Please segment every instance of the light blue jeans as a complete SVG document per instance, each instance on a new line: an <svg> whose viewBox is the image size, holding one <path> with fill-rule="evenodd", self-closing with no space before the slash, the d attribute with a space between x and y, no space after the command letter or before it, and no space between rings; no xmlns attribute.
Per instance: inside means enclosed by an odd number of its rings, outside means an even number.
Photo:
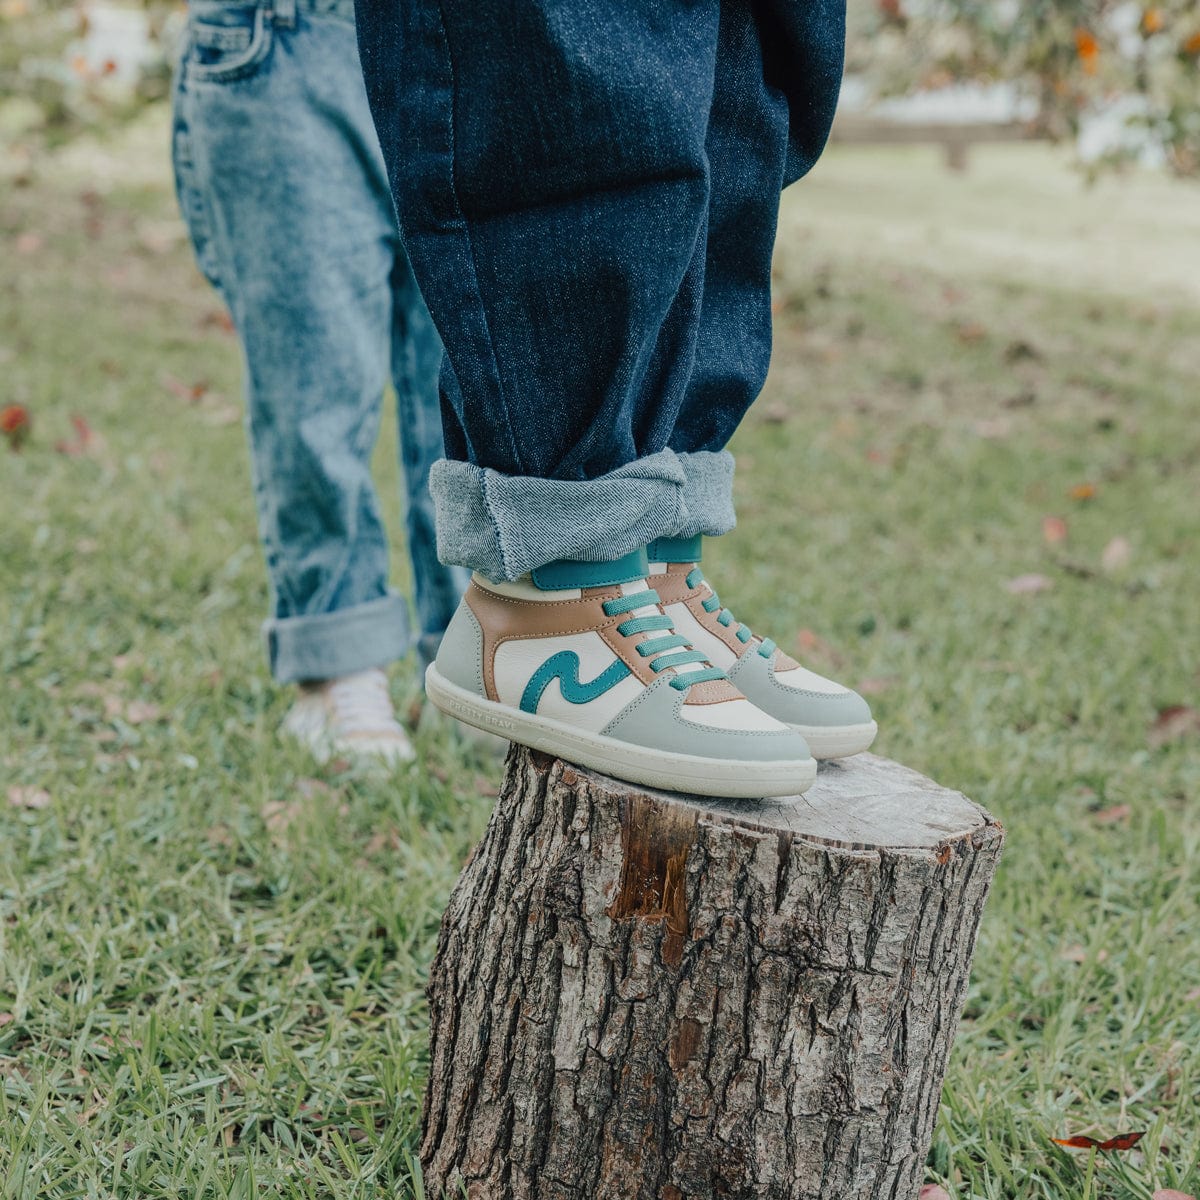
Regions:
<svg viewBox="0 0 1200 1200"><path fill-rule="evenodd" d="M254 494L273 595L266 635L271 671L281 681L328 678L386 663L416 648L424 661L433 655L467 580L467 571L438 563L428 473L444 450L436 381L443 350L397 234L386 172L368 106L358 59L351 0L194 0L174 90L173 155L179 199L200 267L225 298L242 342ZM397 393L409 550L419 631L413 634L406 599L388 589L387 539L369 466L389 374Z"/></svg>

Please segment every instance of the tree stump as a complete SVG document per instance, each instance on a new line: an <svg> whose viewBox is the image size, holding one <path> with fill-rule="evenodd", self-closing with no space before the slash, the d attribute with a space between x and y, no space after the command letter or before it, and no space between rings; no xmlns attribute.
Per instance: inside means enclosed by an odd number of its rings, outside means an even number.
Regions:
<svg viewBox="0 0 1200 1200"><path fill-rule="evenodd" d="M792 801L716 801L637 788L517 747L487 832L462 873L445 914L430 983L431 1058L421 1154L428 1200L448 1196L487 1200L912 1200L919 1190L983 908L1000 852L1004 832L985 810L899 765L869 754L824 765L810 792Z"/></svg>

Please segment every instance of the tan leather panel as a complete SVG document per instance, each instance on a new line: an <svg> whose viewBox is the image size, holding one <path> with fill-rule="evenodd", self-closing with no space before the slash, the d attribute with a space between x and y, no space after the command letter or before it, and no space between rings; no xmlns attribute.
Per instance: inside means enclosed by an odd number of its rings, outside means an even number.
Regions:
<svg viewBox="0 0 1200 1200"><path fill-rule="evenodd" d="M685 706L714 704L743 698L743 694L733 683L726 679L708 680L693 685L686 691Z"/></svg>
<svg viewBox="0 0 1200 1200"><path fill-rule="evenodd" d="M801 664L778 648L774 662L774 667L776 671L785 671L799 668Z"/></svg>
<svg viewBox="0 0 1200 1200"><path fill-rule="evenodd" d="M659 595L661 603L665 605L686 601L689 597L699 594L699 589L692 589L687 586L687 576L694 564L668 564L667 573L648 577L648 582Z"/></svg>
<svg viewBox="0 0 1200 1200"><path fill-rule="evenodd" d="M535 601L506 596L488 591L472 581L466 593L466 602L476 616L483 634L483 673L486 697L494 701L498 700L494 676L494 659L497 648L505 641L520 638L531 638L596 631L619 622L620 618L608 617L603 610L603 600L619 593L617 589L595 589L596 593L577 600Z"/></svg>

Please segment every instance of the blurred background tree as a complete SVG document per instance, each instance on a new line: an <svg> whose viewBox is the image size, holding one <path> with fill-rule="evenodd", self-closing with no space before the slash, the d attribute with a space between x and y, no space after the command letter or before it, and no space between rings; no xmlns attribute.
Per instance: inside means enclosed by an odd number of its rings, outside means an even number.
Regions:
<svg viewBox="0 0 1200 1200"><path fill-rule="evenodd" d="M1200 7L1195 0L1159 0L1146 4L1124 0L851 0L848 71L865 78L876 95L888 96L964 83L1011 85L1026 102L1026 110L1039 133L1058 139L1076 136L1086 118L1109 108L1143 135L1117 144L1105 157L1112 164L1148 145L1160 147L1166 166L1180 175L1200 175Z"/></svg>
<svg viewBox="0 0 1200 1200"><path fill-rule="evenodd" d="M858 0L850 0L848 70L867 95L884 98L940 90L954 84L1003 87L1038 133L1061 140L1077 136L1082 124L1102 112L1131 135L1109 137L1099 157L1100 166L1139 156L1156 158L1179 175L1200 176L1200 4L1193 0ZM167 92L174 46L186 11L180 0L85 0L0 0L0 150L10 174L35 152L78 131L126 116Z"/></svg>
<svg viewBox="0 0 1200 1200"><path fill-rule="evenodd" d="M153 0L127 5L106 2L80 3L76 0L0 0L0 176L21 177L39 150L56 145L82 131L99 128L135 115L149 102L165 97L169 86L171 51L183 26L185 8L168 0Z"/></svg>

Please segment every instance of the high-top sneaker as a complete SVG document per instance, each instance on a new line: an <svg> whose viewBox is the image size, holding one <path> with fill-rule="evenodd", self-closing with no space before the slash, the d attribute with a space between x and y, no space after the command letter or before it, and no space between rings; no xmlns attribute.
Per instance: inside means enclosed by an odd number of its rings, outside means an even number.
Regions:
<svg viewBox="0 0 1200 1200"><path fill-rule="evenodd" d="M426 675L427 694L441 709L471 725L630 782L677 791L731 797L799 795L815 778L815 764L802 737L755 706L675 628L647 579L646 552L640 551L609 563L556 562L517 582L495 584L475 575Z"/></svg>
<svg viewBox="0 0 1200 1200"><path fill-rule="evenodd" d="M725 672L736 687L764 711L803 735L816 759L840 758L864 751L872 744L878 730L867 703L859 694L804 667L779 649L774 641L757 636L733 617L704 577L700 565L701 537L661 539L649 545L650 581L678 632Z"/></svg>

